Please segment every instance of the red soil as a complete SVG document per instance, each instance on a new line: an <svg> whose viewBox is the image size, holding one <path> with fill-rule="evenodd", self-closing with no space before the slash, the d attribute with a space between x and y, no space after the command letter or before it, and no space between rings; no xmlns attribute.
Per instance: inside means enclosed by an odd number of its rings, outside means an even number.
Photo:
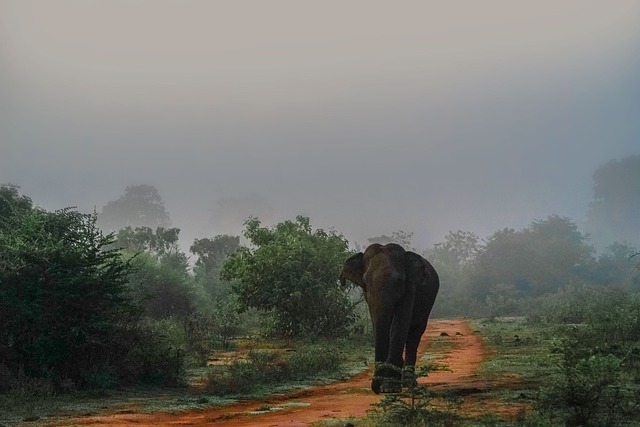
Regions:
<svg viewBox="0 0 640 427"><path fill-rule="evenodd" d="M63 421L56 425L99 426L105 425L114 426L200 426L204 425L229 426L307 426L318 421L335 418L363 417L382 397L370 391L371 369L342 382L291 392L284 395L271 396L261 401L243 402L224 407L176 413L156 413L150 414L136 413L135 408L115 414L92 416ZM473 332L467 320L431 320L424 336L418 354L424 354L434 338L446 333L446 339L452 341L452 347L445 354L435 355L435 362L446 365L450 371L434 371L420 381L432 386L436 390L456 390L465 395L464 402L458 411L463 414L474 415L489 413L512 418L519 412L526 410L525 405L508 405L491 400L481 393L495 386L481 381L476 372L486 355L481 337ZM282 409L263 412L258 410L265 407Z"/></svg>

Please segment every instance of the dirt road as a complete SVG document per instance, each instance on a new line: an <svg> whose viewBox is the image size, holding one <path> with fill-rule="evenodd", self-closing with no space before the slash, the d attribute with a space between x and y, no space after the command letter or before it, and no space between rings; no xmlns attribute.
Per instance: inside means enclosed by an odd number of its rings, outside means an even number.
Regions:
<svg viewBox="0 0 640 427"><path fill-rule="evenodd" d="M72 420L69 424L62 423L57 425L106 426L192 426L213 425L222 427L229 426L270 426L306 426L317 421L334 418L361 417L382 398L369 390L371 371L366 371L344 382L297 391L259 401L240 403L225 407L179 413L159 413L149 414L133 413L92 416ZM434 354L435 362L447 365L450 371L435 371L420 380L435 388L459 390L465 397L461 412L469 414L488 412L510 416L522 408L500 404L473 395L487 388L475 373L486 355L481 336L473 333L468 320L431 320L418 352L422 354L429 351L429 345L434 339L451 341L444 354Z"/></svg>

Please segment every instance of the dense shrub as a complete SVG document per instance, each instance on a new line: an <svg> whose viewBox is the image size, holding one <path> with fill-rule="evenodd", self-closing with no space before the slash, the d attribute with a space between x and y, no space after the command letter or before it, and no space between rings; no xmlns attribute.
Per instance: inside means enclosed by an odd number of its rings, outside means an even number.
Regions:
<svg viewBox="0 0 640 427"><path fill-rule="evenodd" d="M127 278L130 268L117 251L103 249L113 241L109 236L104 236L95 226L95 216L81 214L72 210L49 212L33 208L0 232L0 359L13 371L22 370L26 376L48 378L58 382L67 378L81 384L96 366L109 365L122 354L118 351L121 331L136 320L136 309L128 297Z"/></svg>
<svg viewBox="0 0 640 427"><path fill-rule="evenodd" d="M298 216L295 221L285 221L271 228L263 227L257 219L246 221L244 234L252 247L241 246L222 264L222 278L234 282L233 291L237 295L240 308L245 309L254 308L270 314L272 318L271 332L281 336L336 336L344 334L355 321L354 303L350 298L350 287L341 285L337 280L342 264L348 256L348 243L344 237L332 231L328 233L321 229L313 230L307 217Z"/></svg>
<svg viewBox="0 0 640 427"><path fill-rule="evenodd" d="M581 320L580 324L567 325L561 345L555 350L562 355L559 375L553 377L551 386L541 393L539 407L563 414L566 425L620 425L637 418L640 414L638 399L640 395L640 334L639 330L640 312L640 294L618 289L590 289L577 293L573 301L574 306L583 307L579 317L572 317L572 321ZM553 307L552 314L545 318L555 319L557 307ZM570 298L565 294L562 305L569 305Z"/></svg>
<svg viewBox="0 0 640 427"><path fill-rule="evenodd" d="M78 387L107 388L140 382L178 384L183 376L184 351L172 345L170 339L156 328L140 324L141 310L131 295L129 281L133 268L129 259L113 248L114 240L111 235L104 235L96 226L96 216L83 214L71 209L49 212L32 206L29 199L18 196L15 187L0 186L0 392L18 393L23 389L37 396L36 387L46 394L51 389L66 390Z"/></svg>

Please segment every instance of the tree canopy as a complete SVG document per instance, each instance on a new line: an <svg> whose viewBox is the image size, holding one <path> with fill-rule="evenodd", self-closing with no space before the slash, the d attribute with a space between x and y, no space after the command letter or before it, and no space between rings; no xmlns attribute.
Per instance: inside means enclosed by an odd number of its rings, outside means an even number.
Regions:
<svg viewBox="0 0 640 427"><path fill-rule="evenodd" d="M539 295L580 279L578 266L590 264L592 249L586 242L586 237L579 232L575 223L570 218L553 215L546 219L533 221L529 227L519 231L507 228L499 231L490 236L484 248L478 255L472 267L473 275L471 286L473 293L478 296L486 295L491 286L502 284L512 285L516 290L524 294Z"/></svg>
<svg viewBox="0 0 640 427"><path fill-rule="evenodd" d="M273 316L275 333L286 336L313 335L329 335L343 331L354 321L353 303L349 300L349 288L343 288L337 279L344 260L348 257L348 243L344 237L332 231L328 232L321 229L313 230L308 217L298 216L295 221L285 221L271 228L262 226L258 219L252 218L245 223L244 235L252 246L240 246L223 264L222 278L235 281L234 291L242 308L255 308L269 313Z"/></svg>
<svg viewBox="0 0 640 427"><path fill-rule="evenodd" d="M134 228L144 226L150 227L154 229L157 227L169 227L171 223L169 214L165 208L163 200L155 187L148 185L131 185L126 187L125 192L119 199L107 203L103 208L98 217L98 223L101 228L108 231L115 231L128 226Z"/></svg>
<svg viewBox="0 0 640 427"><path fill-rule="evenodd" d="M587 216L587 227L594 241L599 247L603 248L615 242L627 243L640 248L640 154L608 162L596 170L593 176L593 198Z"/></svg>
<svg viewBox="0 0 640 427"><path fill-rule="evenodd" d="M59 380L66 378L78 383L88 382L92 373L107 366L118 365L116 354L126 353L126 334L122 334L137 309L128 297L128 278L131 268L116 250L105 249L113 242L112 237L104 235L95 225L95 215L82 214L70 209L51 212L31 207L24 198L17 197L13 189L2 187L0 192L13 194L9 202L11 209L3 211L2 221L11 226L0 228L0 358L11 370L21 369L29 376L43 376Z"/></svg>

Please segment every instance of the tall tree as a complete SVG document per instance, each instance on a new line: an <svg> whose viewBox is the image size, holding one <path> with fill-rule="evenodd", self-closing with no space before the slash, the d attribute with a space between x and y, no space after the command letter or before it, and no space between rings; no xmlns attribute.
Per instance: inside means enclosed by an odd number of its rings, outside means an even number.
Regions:
<svg viewBox="0 0 640 427"><path fill-rule="evenodd" d="M151 228L162 227L166 228L170 226L171 222L169 214L165 208L163 200L155 187L148 185L132 185L126 187L125 192L119 199L107 203L103 208L98 217L98 225L103 229L109 231L115 231L128 226L132 228L146 226Z"/></svg>
<svg viewBox="0 0 640 427"><path fill-rule="evenodd" d="M115 247L122 249L127 253L134 254L132 261L135 271L130 276L130 284L136 298L141 301L148 315L154 318L164 318L173 317L185 319L195 311L197 293L192 278L189 274L189 263L186 255L179 250L178 242L180 229L157 227L155 231L148 227L126 227L118 231Z"/></svg>
<svg viewBox="0 0 640 427"><path fill-rule="evenodd" d="M207 292L213 303L220 303L229 296L230 290L230 283L221 279L220 276L221 267L224 260L234 252L240 246L240 240L239 236L224 235L219 235L212 238L207 238L195 239L190 248L191 252L198 257L194 265L195 281Z"/></svg>
<svg viewBox="0 0 640 427"><path fill-rule="evenodd" d="M621 243L625 242L635 247L640 247L640 155L636 155L617 160L612 160L596 170L593 176L593 199L587 214L587 228L591 235L594 243L603 248L617 241Z"/></svg>

